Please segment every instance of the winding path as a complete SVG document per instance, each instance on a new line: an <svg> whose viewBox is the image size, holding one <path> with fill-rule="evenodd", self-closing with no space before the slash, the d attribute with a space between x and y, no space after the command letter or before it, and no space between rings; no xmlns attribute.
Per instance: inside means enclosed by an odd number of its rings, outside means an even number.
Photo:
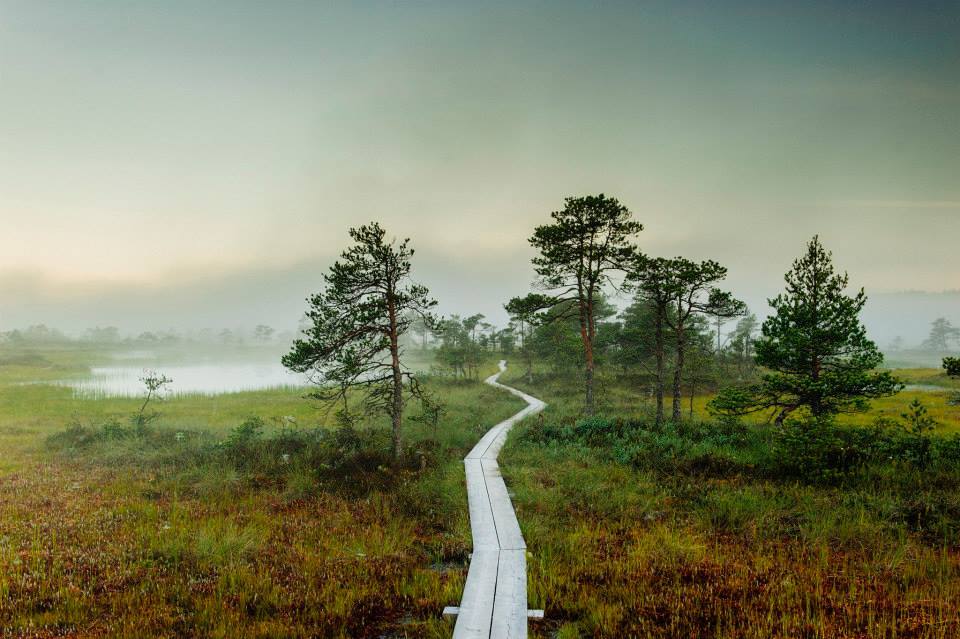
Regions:
<svg viewBox="0 0 960 639"><path fill-rule="evenodd" d="M512 426L526 417L542 410L547 405L540 400L498 382L498 378L506 368L506 361L500 361L499 372L485 380L487 384L507 391L525 400L529 406L490 429L464 459L473 547L470 563L454 631L454 639L514 639L527 637L527 616L526 545L497 463L497 457Z"/></svg>

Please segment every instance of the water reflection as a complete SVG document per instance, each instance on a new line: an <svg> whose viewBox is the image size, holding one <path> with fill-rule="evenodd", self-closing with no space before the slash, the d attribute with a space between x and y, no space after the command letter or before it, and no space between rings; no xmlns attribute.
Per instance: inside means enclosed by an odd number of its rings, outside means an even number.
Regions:
<svg viewBox="0 0 960 639"><path fill-rule="evenodd" d="M288 371L278 362L263 362L259 363L217 363L162 365L151 365L147 367L174 380L168 387L168 395L189 394L220 394L234 392L287 387L301 387L306 385L305 376ZM76 390L79 395L86 397L137 396L143 394L144 386L140 379L144 374L144 366L107 366L92 368L90 378L63 382Z"/></svg>

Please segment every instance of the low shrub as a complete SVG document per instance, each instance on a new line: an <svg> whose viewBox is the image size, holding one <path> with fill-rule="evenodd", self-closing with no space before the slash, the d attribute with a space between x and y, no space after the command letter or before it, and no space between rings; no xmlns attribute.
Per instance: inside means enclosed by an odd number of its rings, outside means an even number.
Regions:
<svg viewBox="0 0 960 639"><path fill-rule="evenodd" d="M727 422L686 422L679 424L668 422L659 427L642 420L624 420L596 416L578 420L570 418L549 422L539 421L528 426L521 436L525 441L550 444L578 445L590 448L620 463L638 468L665 473L716 476L739 472L752 465L745 462L739 450L757 446L754 440L763 436L757 431L751 431L739 423Z"/></svg>
<svg viewBox="0 0 960 639"><path fill-rule="evenodd" d="M126 426L114 419L97 426L88 426L77 422L47 438L47 446L58 452L91 462L131 463L140 467L168 471L209 492L212 479L230 476L249 486L289 487L290 495L295 498L312 493L311 487L334 486L353 492L363 493L375 488L388 488L397 473L419 473L435 466L444 454L436 440L422 439L406 445L400 464L394 464L390 452L390 433L384 429L358 429L348 424L335 429L285 429L268 434L262 418L251 417L232 429L225 438L218 440L209 433L156 427Z"/></svg>
<svg viewBox="0 0 960 639"><path fill-rule="evenodd" d="M930 433L934 425L921 406L915 405L899 419L880 419L870 428L841 426L829 419L815 419L802 413L789 418L783 426L747 425L737 420L670 422L657 426L651 421L614 419L598 416L582 419L566 416L550 420L535 420L528 424L520 436L523 441L546 445L581 446L595 454L632 467L664 474L715 477L746 475L767 479L836 484L864 474L866 470L888 467L935 473L952 471L960 461L960 435L941 437Z"/></svg>
<svg viewBox="0 0 960 639"><path fill-rule="evenodd" d="M84 425L78 421L74 421L69 424L65 430L51 434L47 439L47 444L49 448L60 450L73 450L86 448L95 443L101 438L101 434L98 430Z"/></svg>
<svg viewBox="0 0 960 639"><path fill-rule="evenodd" d="M872 457L872 437L864 444L851 430L838 427L833 420L808 416L790 417L776 432L773 453L773 471L778 475L815 481L835 481L840 480L861 469Z"/></svg>

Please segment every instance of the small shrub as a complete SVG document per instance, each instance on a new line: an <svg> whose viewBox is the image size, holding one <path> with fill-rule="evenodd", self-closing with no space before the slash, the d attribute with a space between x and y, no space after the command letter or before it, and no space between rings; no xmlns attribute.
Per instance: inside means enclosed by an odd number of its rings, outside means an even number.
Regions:
<svg viewBox="0 0 960 639"><path fill-rule="evenodd" d="M112 419L102 424L102 434L105 439L112 440L122 440L132 438L138 433L133 428L125 426L116 419Z"/></svg>
<svg viewBox="0 0 960 639"><path fill-rule="evenodd" d="M907 439L909 456L912 463L922 470L929 466L931 458L932 442L929 433L937 426L937 422L929 415L927 410L917 398L910 405L907 412L902 414L908 435Z"/></svg>
<svg viewBox="0 0 960 639"><path fill-rule="evenodd" d="M293 470L287 474L284 492L284 497L289 501L294 501L307 499L314 495L317 489L318 485L317 479L314 473L307 469L301 467Z"/></svg>
<svg viewBox="0 0 960 639"><path fill-rule="evenodd" d="M69 424L65 430L50 435L47 439L47 446L52 449L59 450L78 449L87 447L95 443L98 439L98 434L96 430L83 425L78 421L74 421Z"/></svg>
<svg viewBox="0 0 960 639"><path fill-rule="evenodd" d="M622 432L624 423L623 420L612 420L604 417L594 416L579 421L574 426L571 432L572 437L580 440L589 445L599 445L609 441L610 438Z"/></svg>
<svg viewBox="0 0 960 639"><path fill-rule="evenodd" d="M246 470L251 470L259 465L259 457L263 451L259 445L264 425L263 420L258 417L251 417L238 426L231 430L227 438L222 445L222 455L239 469Z"/></svg>
<svg viewBox="0 0 960 639"><path fill-rule="evenodd" d="M935 457L944 465L950 467L960 466L960 434L955 434L950 437L938 438L934 445Z"/></svg>
<svg viewBox="0 0 960 639"><path fill-rule="evenodd" d="M242 526L228 520L214 520L207 523L196 532L195 547L196 556L202 561L218 567L244 561L253 556L260 546L264 535L260 529L252 525Z"/></svg>
<svg viewBox="0 0 960 639"><path fill-rule="evenodd" d="M919 494L914 494L902 502L896 514L899 519L905 523L909 530L920 534L931 542L941 544L953 543L960 535L960 497L956 492L926 491Z"/></svg>
<svg viewBox="0 0 960 639"><path fill-rule="evenodd" d="M850 437L850 431L837 426L831 418L817 418L810 415L790 416L776 434L773 455L778 474L810 480L831 482L843 479L862 467L871 458L870 451L855 437Z"/></svg>
<svg viewBox="0 0 960 639"><path fill-rule="evenodd" d="M955 377L960 377L960 357L947 357L943 359L942 366L948 376Z"/></svg>

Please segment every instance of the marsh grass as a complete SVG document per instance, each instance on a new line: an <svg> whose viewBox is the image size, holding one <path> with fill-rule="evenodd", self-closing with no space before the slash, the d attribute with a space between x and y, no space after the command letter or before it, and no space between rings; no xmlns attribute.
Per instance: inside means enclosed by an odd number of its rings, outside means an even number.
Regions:
<svg viewBox="0 0 960 639"><path fill-rule="evenodd" d="M0 636L446 637L451 629L438 613L460 599L470 542L461 456L489 426L520 408L518 399L479 384L432 378L427 383L449 409L437 430L417 420L411 406L406 460L399 470L383 463L385 419L356 432L336 432L332 417L293 391L278 390L173 398L157 407L162 415L145 430L131 429L136 399L79 399L68 388L22 381L53 381L80 374L102 354L81 349L49 351L0 366ZM778 472L773 433L764 423L713 424L698 396L692 423L657 430L647 427L651 397L637 384L612 375L599 378L601 410L613 419L580 422L577 380L541 374L528 386L514 368L503 379L549 401L543 423L530 419L513 433L500 459L528 545L530 607L546 609L546 622L530 626L534 637L951 637L960 635L960 508L957 472L940 464L919 470L909 460L861 465L851 473L814 480ZM914 393L905 393L846 423L868 427L877 415L900 417ZM941 394L917 391L947 435L960 424L953 406L935 403ZM946 387L955 382L916 370L913 383Z"/></svg>
<svg viewBox="0 0 960 639"><path fill-rule="evenodd" d="M66 388L45 384L21 385L22 380L60 379L90 354L44 354L47 373L32 366L0 366L0 621L0 636L167 637L442 637L451 631L439 612L459 600L466 569L470 538L461 457L488 427L523 407L519 399L481 384L433 378L424 382L446 405L448 413L436 429L414 419L419 409L411 405L406 431L408 445L406 461L398 470L386 463L386 420L374 420L353 433L335 432L331 416L296 393L281 390L173 398L158 406L161 415L143 430L130 425L137 400L77 398ZM341 455L344 446L356 455Z"/></svg>
<svg viewBox="0 0 960 639"><path fill-rule="evenodd" d="M511 490L531 556L529 563L530 606L546 610L546 621L531 628L535 637L615 636L620 637L941 637L960 637L960 467L950 449L941 460L919 469L907 454L896 460L877 458L838 475L807 477L788 471L787 460L777 456L774 430L763 423L718 423L705 419L653 429L646 396L610 377L603 380L601 404L609 418L580 419L578 379L543 375L527 385L516 371L509 370L503 381L526 389L549 403L543 420L527 420L510 437L500 464ZM911 397L896 399L896 416L905 410Z"/></svg>

